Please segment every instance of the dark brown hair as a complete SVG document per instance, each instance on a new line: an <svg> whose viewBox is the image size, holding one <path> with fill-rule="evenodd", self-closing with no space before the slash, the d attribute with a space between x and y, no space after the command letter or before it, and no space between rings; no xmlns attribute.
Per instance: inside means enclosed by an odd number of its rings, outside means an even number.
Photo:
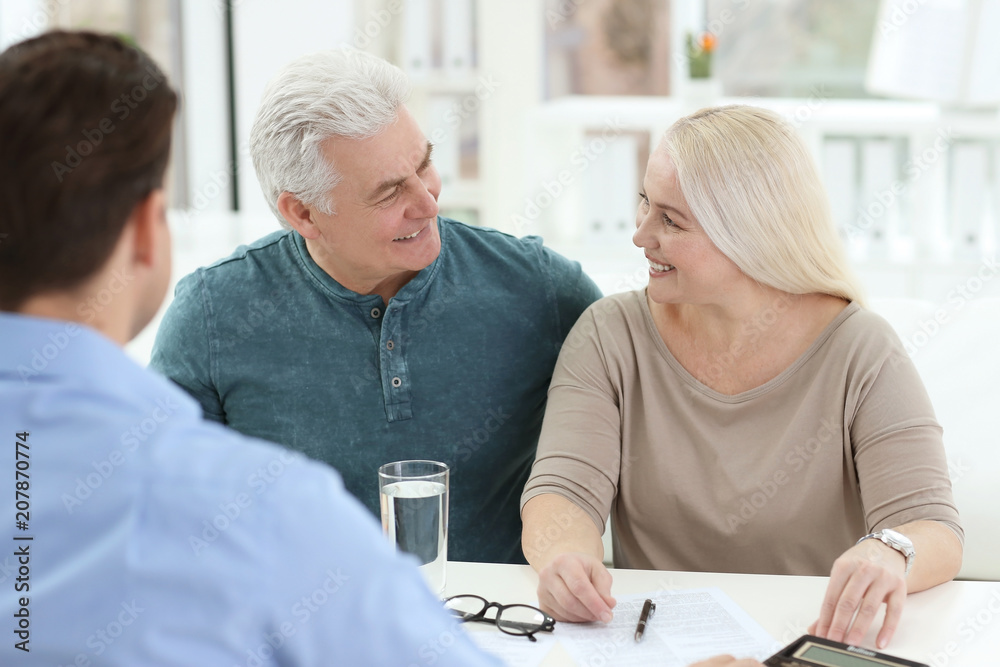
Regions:
<svg viewBox="0 0 1000 667"><path fill-rule="evenodd" d="M73 289L97 272L107 262L135 205L162 184L169 155L173 119L179 100L160 69L146 54L117 37L95 33L54 31L15 45L0 54L0 310L16 310L30 297L46 292Z"/></svg>

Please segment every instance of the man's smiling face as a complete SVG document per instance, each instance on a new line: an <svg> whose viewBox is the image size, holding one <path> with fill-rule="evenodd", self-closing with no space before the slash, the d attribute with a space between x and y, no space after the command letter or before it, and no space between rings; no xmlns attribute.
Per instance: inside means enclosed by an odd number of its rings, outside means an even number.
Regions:
<svg viewBox="0 0 1000 667"><path fill-rule="evenodd" d="M340 283L351 289L365 293L380 292L387 285L397 289L437 258L441 245L437 224L438 200L442 182L431 160L431 146L406 108L401 106L396 121L371 138L362 139L337 138L326 141L324 154L343 179L330 191L335 211L331 216L313 209L311 216L321 235L308 241L309 250L315 261Z"/></svg>

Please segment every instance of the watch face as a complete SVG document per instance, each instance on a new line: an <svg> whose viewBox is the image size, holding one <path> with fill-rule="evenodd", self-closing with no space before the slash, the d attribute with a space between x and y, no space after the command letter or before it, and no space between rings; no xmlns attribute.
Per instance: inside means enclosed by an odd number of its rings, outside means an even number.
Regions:
<svg viewBox="0 0 1000 667"><path fill-rule="evenodd" d="M912 553L913 547L912 541L904 535L896 531L889 529L883 529L882 534L891 545L907 553Z"/></svg>

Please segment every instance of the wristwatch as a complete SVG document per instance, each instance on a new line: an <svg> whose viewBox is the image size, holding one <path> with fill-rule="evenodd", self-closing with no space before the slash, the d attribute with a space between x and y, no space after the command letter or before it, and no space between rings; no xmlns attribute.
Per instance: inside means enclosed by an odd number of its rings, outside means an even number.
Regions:
<svg viewBox="0 0 1000 667"><path fill-rule="evenodd" d="M858 544L867 539L872 538L877 539L885 544L901 553L905 558L906 563L905 566L904 576L907 576L912 567L915 556L915 550L912 541L904 535L896 531L889 529L884 529L869 534L861 538L857 543Z"/></svg>

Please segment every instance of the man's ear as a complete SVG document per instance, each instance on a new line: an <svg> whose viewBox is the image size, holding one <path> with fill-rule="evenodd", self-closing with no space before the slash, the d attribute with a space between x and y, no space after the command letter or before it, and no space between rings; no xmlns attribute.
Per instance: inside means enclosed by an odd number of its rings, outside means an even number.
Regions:
<svg viewBox="0 0 1000 667"><path fill-rule="evenodd" d="M320 237L320 231L311 217L311 209L304 204L299 198L290 192L284 191L279 196L277 202L277 208L288 224L304 238L312 240Z"/></svg>
<svg viewBox="0 0 1000 667"><path fill-rule="evenodd" d="M138 202L134 208L128 224L132 225L134 229L133 250L134 261L145 266L152 266L156 261L158 248L157 244L171 241L168 235L164 235L158 226L166 225L165 198L165 191L160 188L151 192L143 199Z"/></svg>

